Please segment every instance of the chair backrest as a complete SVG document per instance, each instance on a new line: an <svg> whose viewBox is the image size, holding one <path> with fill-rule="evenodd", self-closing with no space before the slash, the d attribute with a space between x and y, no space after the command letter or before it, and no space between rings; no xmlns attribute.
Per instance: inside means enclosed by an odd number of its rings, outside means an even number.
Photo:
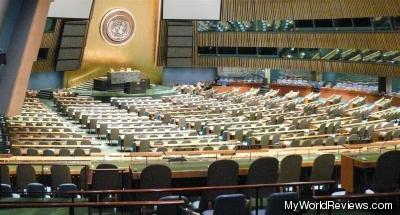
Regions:
<svg viewBox="0 0 400 215"><path fill-rule="evenodd" d="M140 183L139 187L142 189L147 189L154 188L152 189L161 188L170 188L171 186L172 178L172 174L170 168L164 165L163 165L156 164L145 167L142 171L140 177ZM157 200L162 197L169 195L166 193L144 193L142 194L138 194L137 196L139 200L144 200L142 201L151 200Z"/></svg>
<svg viewBox="0 0 400 215"><path fill-rule="evenodd" d="M241 129L239 129L235 131L235 139L239 141L243 141L244 135L243 130Z"/></svg>
<svg viewBox="0 0 400 215"><path fill-rule="evenodd" d="M280 162L279 183L284 183L299 182L300 180L301 171L302 165L302 156L296 154L290 155L289 155L282 159L281 164Z"/></svg>
<svg viewBox="0 0 400 215"><path fill-rule="evenodd" d="M79 189L83 190L87 190L88 188L88 178L92 177L90 176L92 172L91 171L89 168L89 166L83 166L85 167L81 168L79 178Z"/></svg>
<svg viewBox="0 0 400 215"><path fill-rule="evenodd" d="M67 145L77 145L77 141L75 140L67 140Z"/></svg>
<svg viewBox="0 0 400 215"><path fill-rule="evenodd" d="M70 169L68 166L64 165L52 165L50 171L51 169L51 184L52 190L55 190L60 184L71 183L71 178Z"/></svg>
<svg viewBox="0 0 400 215"><path fill-rule="evenodd" d="M333 137L328 137L325 141L325 145L327 146L331 146L335 144L335 138Z"/></svg>
<svg viewBox="0 0 400 215"><path fill-rule="evenodd" d="M341 145L346 144L346 140L347 141L345 136L341 136L339 137L338 137L337 141L337 145Z"/></svg>
<svg viewBox="0 0 400 215"><path fill-rule="evenodd" d="M277 193L271 194L267 201L267 205L265 213L267 215L291 215L298 214L292 209L286 209L285 204L286 203L291 202L295 203L299 201L298 194L295 192L285 192L281 193Z"/></svg>
<svg viewBox="0 0 400 215"><path fill-rule="evenodd" d="M127 148L131 148L133 146L134 140L134 134L130 133L131 134L125 134L124 137L123 143L123 147Z"/></svg>
<svg viewBox="0 0 400 215"><path fill-rule="evenodd" d="M357 134L351 134L348 138L348 142L351 143L355 142L360 141L360 136Z"/></svg>
<svg viewBox="0 0 400 215"><path fill-rule="evenodd" d="M219 147L218 150L229 150L229 147L227 145L223 145Z"/></svg>
<svg viewBox="0 0 400 215"><path fill-rule="evenodd" d="M215 149L211 146L207 146L203 148L203 151L212 151Z"/></svg>
<svg viewBox="0 0 400 215"><path fill-rule="evenodd" d="M0 184L6 184L11 185L9 171L9 167L6 165L0 165Z"/></svg>
<svg viewBox="0 0 400 215"><path fill-rule="evenodd" d="M103 164L99 164L96 168L97 169L117 169L119 168L115 165L114 164L102 163Z"/></svg>
<svg viewBox="0 0 400 215"><path fill-rule="evenodd" d="M13 148L13 146L10 150L10 154L12 154L14 156L21 156L22 154L21 150L18 148Z"/></svg>
<svg viewBox="0 0 400 215"><path fill-rule="evenodd" d="M54 156L55 154L53 150L49 149L45 149L44 151L43 149L43 156Z"/></svg>
<svg viewBox="0 0 400 215"><path fill-rule="evenodd" d="M92 170L93 175L92 190L104 190L117 189L121 189L122 187L122 177L120 174L120 172L115 165L111 164L99 164L95 170ZM106 197L106 195L100 195L99 199L102 199Z"/></svg>
<svg viewBox="0 0 400 215"><path fill-rule="evenodd" d="M400 151L389 151L380 155L378 159L376 167L374 172L372 181L371 185L371 189L375 192L391 192L395 190L398 190L399 186L398 181L399 183L400 171Z"/></svg>
<svg viewBox="0 0 400 215"><path fill-rule="evenodd" d="M278 144L280 142L281 134L280 133L276 133L278 134L274 134L272 137L272 141L271 139L272 144Z"/></svg>
<svg viewBox="0 0 400 215"><path fill-rule="evenodd" d="M29 148L27 150L27 156L39 156L39 153L37 149Z"/></svg>
<svg viewBox="0 0 400 215"><path fill-rule="evenodd" d="M261 184L276 183L278 179L278 170L279 162L276 158L272 157L263 157L257 159L252 162L249 168L247 177L246 178L246 184ZM269 194L273 192L272 189L262 189L258 192L260 193L260 197L265 197L269 196ZM255 197L255 191L253 190L246 190L246 196L249 197Z"/></svg>
<svg viewBox="0 0 400 215"><path fill-rule="evenodd" d="M100 148L91 148L89 151L90 155L92 153L101 153L102 152Z"/></svg>
<svg viewBox="0 0 400 215"><path fill-rule="evenodd" d="M303 141L301 145L303 147L308 147L312 146L312 140L311 139L307 139Z"/></svg>
<svg viewBox="0 0 400 215"><path fill-rule="evenodd" d="M231 194L227 195L220 195L216 198L214 207L214 211L213 214L216 215L241 215L246 214L246 203L245 196L242 194Z"/></svg>
<svg viewBox="0 0 400 215"><path fill-rule="evenodd" d="M270 143L270 136L268 134L265 134L261 137L260 144L262 147L267 147Z"/></svg>
<svg viewBox="0 0 400 215"><path fill-rule="evenodd" d="M73 155L76 156L86 156L86 154L84 150L80 148L76 148L74 151Z"/></svg>
<svg viewBox="0 0 400 215"><path fill-rule="evenodd" d="M16 174L17 180L16 178L17 184L17 188L18 190L22 190L25 189L28 184L36 182L36 174L35 170L32 165L26 164L22 164L17 166Z"/></svg>
<svg viewBox="0 0 400 215"><path fill-rule="evenodd" d="M149 152L151 147L150 145L150 141L148 140L141 140L139 146L139 151L142 152Z"/></svg>
<svg viewBox="0 0 400 215"><path fill-rule="evenodd" d="M69 149L67 149L63 148L59 150L59 156L71 156L71 153Z"/></svg>
<svg viewBox="0 0 400 215"><path fill-rule="evenodd" d="M313 146L322 146L323 144L323 139L316 139L315 141L314 139Z"/></svg>
<svg viewBox="0 0 400 215"><path fill-rule="evenodd" d="M312 169L310 181L321 181L330 180L332 179L335 162L335 155L331 154L322 154L317 157L314 161Z"/></svg>
<svg viewBox="0 0 400 215"><path fill-rule="evenodd" d="M233 185L237 185L238 183L238 177L239 167L238 163L232 160L218 160L214 162L208 167L207 176L207 186L212 186ZM230 194L235 192L234 190L231 190L227 191L209 191L204 193L204 195L205 199L209 201L213 201L218 195L230 193Z"/></svg>

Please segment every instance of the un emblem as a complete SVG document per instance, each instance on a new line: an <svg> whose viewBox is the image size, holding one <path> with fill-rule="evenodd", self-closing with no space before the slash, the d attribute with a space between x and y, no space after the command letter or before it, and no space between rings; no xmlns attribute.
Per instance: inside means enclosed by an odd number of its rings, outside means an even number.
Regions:
<svg viewBox="0 0 400 215"><path fill-rule="evenodd" d="M108 43L115 46L122 45L126 43L133 37L135 25L134 20L132 14L125 10L121 9L113 9L105 14L102 20L100 30L102 38Z"/></svg>

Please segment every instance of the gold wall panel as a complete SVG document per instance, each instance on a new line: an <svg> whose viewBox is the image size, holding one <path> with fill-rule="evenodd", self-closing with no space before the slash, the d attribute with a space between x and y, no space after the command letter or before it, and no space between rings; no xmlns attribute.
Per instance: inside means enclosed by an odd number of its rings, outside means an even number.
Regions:
<svg viewBox="0 0 400 215"><path fill-rule="evenodd" d="M400 0L222 0L222 7L221 20L260 20L265 19L269 20L274 19L315 19L338 18L367 17L392 16L400 16Z"/></svg>
<svg viewBox="0 0 400 215"><path fill-rule="evenodd" d="M362 49L385 50L400 50L400 34L396 32L380 33L328 33L308 33L284 32L280 33L250 32L197 32L197 45L200 47L212 46L227 47L287 47L310 48L347 48Z"/></svg>
<svg viewBox="0 0 400 215"><path fill-rule="evenodd" d="M152 83L159 83L161 80L161 68L156 66L156 58L158 35L158 28L160 21L160 14L161 0L95 0L93 4L92 12L81 67L79 70L66 72L64 78L64 85L67 87L78 85L103 75L112 67L115 68L128 67L140 70L150 79ZM103 17L108 11L117 8L126 9L133 15L135 22L135 30L133 38L127 43L121 46L112 46L102 39L100 32L100 24Z"/></svg>
<svg viewBox="0 0 400 215"><path fill-rule="evenodd" d="M55 71L58 46L61 30L62 24L62 20L57 18L56 22L55 27L53 32L47 32L43 33L43 35L40 48L47 48L49 49L48 53L47 58L43 60L39 60L34 62L32 68L32 72L48 72Z"/></svg>
<svg viewBox="0 0 400 215"><path fill-rule="evenodd" d="M364 63L360 63L329 61L303 60L285 59L259 58L250 58L228 57L199 57L198 55L194 62L196 62L196 66L201 67L236 67L259 68L288 69L293 69L311 71L318 71L323 72L327 71L359 73L367 75L388 76L400 76L400 66L380 64Z"/></svg>

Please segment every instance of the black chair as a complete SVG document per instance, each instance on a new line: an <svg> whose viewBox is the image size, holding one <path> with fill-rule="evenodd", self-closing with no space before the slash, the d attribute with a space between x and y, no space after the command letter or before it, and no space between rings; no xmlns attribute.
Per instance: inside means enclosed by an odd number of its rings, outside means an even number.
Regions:
<svg viewBox="0 0 400 215"><path fill-rule="evenodd" d="M179 207L178 207L174 205L161 205L157 206L157 215L172 215L181 214L178 212L184 208L190 207L189 206L189 201L187 197L183 196L167 196L160 198L159 201L169 201L182 200L186 203L185 204Z"/></svg>
<svg viewBox="0 0 400 215"><path fill-rule="evenodd" d="M53 150L49 149L45 149L44 151L43 149L43 156L54 156L55 154Z"/></svg>
<svg viewBox="0 0 400 215"><path fill-rule="evenodd" d="M300 180L302 164L302 156L298 155L288 155L281 161L280 166L279 179L279 183L284 183L299 182Z"/></svg>
<svg viewBox="0 0 400 215"><path fill-rule="evenodd" d="M92 190L115 190L122 189L122 176L116 166L112 164L99 164L95 170L92 170L93 178L92 186ZM103 200L106 196L108 197L109 195L99 195L97 200Z"/></svg>
<svg viewBox="0 0 400 215"><path fill-rule="evenodd" d="M26 188L28 184L37 182L36 181L36 174L35 170L32 165L26 164L22 164L17 166L16 175L16 180L17 188L20 192L21 191Z"/></svg>
<svg viewBox="0 0 400 215"><path fill-rule="evenodd" d="M9 167L6 165L0 165L0 177L1 175L0 179L0 181L1 179L0 184L6 184L11 185L9 171Z"/></svg>
<svg viewBox="0 0 400 215"><path fill-rule="evenodd" d="M8 184L1 184L1 188L0 197L3 198L9 198L13 197L12 193L12 189L10 185Z"/></svg>
<svg viewBox="0 0 400 215"><path fill-rule="evenodd" d="M56 190L60 184L72 183L71 182L71 178L70 169L68 166L64 165L52 165L50 171L51 169L51 184L52 190Z"/></svg>
<svg viewBox="0 0 400 215"><path fill-rule="evenodd" d="M117 166L113 164L103 163L104 164L100 164L95 168L98 169L118 169L118 168Z"/></svg>
<svg viewBox="0 0 400 215"><path fill-rule="evenodd" d="M378 159L376 167L374 171L371 183L369 187L373 192L391 192L395 191L399 189L399 183L398 185L400 174L400 151L391 151L381 154Z"/></svg>
<svg viewBox="0 0 400 215"><path fill-rule="evenodd" d="M81 168L79 178L79 189L83 190L87 190L88 189L88 185L87 181L91 173L92 173L90 169L89 170L89 166L84 166L86 167Z"/></svg>
<svg viewBox="0 0 400 215"><path fill-rule="evenodd" d="M10 150L10 154L12 154L14 156L22 156L22 152L21 152L20 148L11 148Z"/></svg>
<svg viewBox="0 0 400 215"><path fill-rule="evenodd" d="M70 150L63 148L59 150L59 156L71 156L71 154Z"/></svg>
<svg viewBox="0 0 400 215"><path fill-rule="evenodd" d="M246 185L255 184L263 184L276 183L278 178L278 170L279 162L276 158L270 157L263 157L253 161L249 168L248 174L246 180ZM259 190L259 197L268 197L272 193L274 189L268 188L264 188ZM256 197L254 188L250 190L246 190L245 194L249 198Z"/></svg>
<svg viewBox="0 0 400 215"><path fill-rule="evenodd" d="M80 148L76 148L74 151L73 155L76 156L86 156L86 154L84 150Z"/></svg>
<svg viewBox="0 0 400 215"><path fill-rule="evenodd" d="M29 148L27 150L27 156L39 156L39 153L37 149Z"/></svg>
<svg viewBox="0 0 400 215"><path fill-rule="evenodd" d="M140 175L140 186L139 184L140 189L148 189L153 188L151 189L160 188L169 188L171 187L172 175L170 168L164 165L155 164L146 167L143 169ZM157 200L165 196L170 195L167 193L142 193L137 195L137 198L142 201Z"/></svg>
<svg viewBox="0 0 400 215"><path fill-rule="evenodd" d="M215 205L213 210L207 210L202 213L202 215L246 215L247 211L246 210L246 203L245 196L242 194L230 194L228 195L221 195L217 197L215 201Z"/></svg>
<svg viewBox="0 0 400 215"><path fill-rule="evenodd" d="M27 197L30 198L43 198L45 194L44 186L40 183L29 183L27 186Z"/></svg>
<svg viewBox="0 0 400 215"><path fill-rule="evenodd" d="M311 174L310 181L324 181L331 180L333 174L335 162L335 155L331 154L322 154L324 155L319 155L314 161Z"/></svg>
<svg viewBox="0 0 400 215"><path fill-rule="evenodd" d="M76 191L78 191L78 187L74 184L70 183L64 183L66 184L61 184L59 185L57 190L56 197L61 198L70 198L73 197L69 194L67 194L67 192Z"/></svg>
<svg viewBox="0 0 400 215"><path fill-rule="evenodd" d="M258 212L259 215L294 215L299 213L295 211L292 210L294 209L286 209L285 206L285 202L291 202L295 203L299 201L298 194L295 192L284 192L282 193L277 193L271 194L267 201L267 205L266 209L259 209ZM252 212L251 210L251 215L255 215L256 211L254 209Z"/></svg>
<svg viewBox="0 0 400 215"><path fill-rule="evenodd" d="M234 185L238 185L238 177L239 167L238 163L232 160L219 160L212 163L209 167L207 173L207 186L215 186ZM214 191L209 191L203 192L202 197L200 208L204 208L204 203L209 202L209 201L213 202L217 196L225 194L231 194L236 193L236 190L216 190Z"/></svg>

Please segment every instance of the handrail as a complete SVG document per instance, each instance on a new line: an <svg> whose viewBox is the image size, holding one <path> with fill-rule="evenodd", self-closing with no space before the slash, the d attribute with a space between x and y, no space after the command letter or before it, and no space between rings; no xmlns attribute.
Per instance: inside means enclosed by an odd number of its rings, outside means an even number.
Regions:
<svg viewBox="0 0 400 215"><path fill-rule="evenodd" d="M271 187L288 187L312 185L333 184L337 182L333 180L329 180L327 181L322 181L304 182L282 183L262 184L240 185L216 186L193 187L179 188L171 188L149 189L136 189L114 190L101 190L79 191L75 191L65 192L65 194L75 195L79 194L83 195L92 194L109 194L132 193L139 193L162 192L193 192L213 190L228 190L237 189L241 190L248 189L255 189Z"/></svg>
<svg viewBox="0 0 400 215"><path fill-rule="evenodd" d="M400 196L400 192L385 192L383 193L364 194L352 194L346 195L328 196L313 196L313 199L318 200L333 200L348 199L346 200L355 199L373 198L375 197L385 197Z"/></svg>
<svg viewBox="0 0 400 215"><path fill-rule="evenodd" d="M137 201L103 202L60 202L56 203L48 202L42 202L44 203L38 202L27 203L21 202L0 202L0 208L4 209L5 208L61 208L66 207L64 208L89 207L105 208L110 207L120 207L139 206L143 206L166 205L181 205L185 204L184 200L174 200L170 201Z"/></svg>

